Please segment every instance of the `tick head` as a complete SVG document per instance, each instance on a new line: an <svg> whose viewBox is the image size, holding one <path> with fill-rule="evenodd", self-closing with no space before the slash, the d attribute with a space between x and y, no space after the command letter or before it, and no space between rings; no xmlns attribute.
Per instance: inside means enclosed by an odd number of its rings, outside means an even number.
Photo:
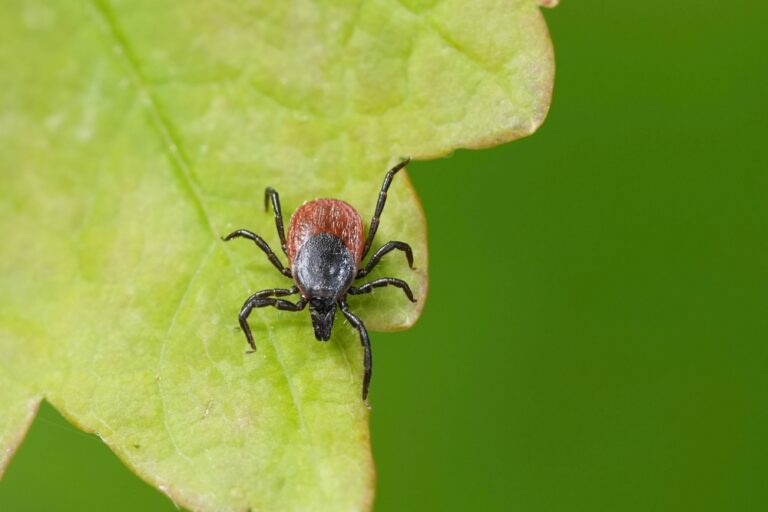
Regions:
<svg viewBox="0 0 768 512"><path fill-rule="evenodd" d="M336 309L336 304L333 298L312 298L309 303L309 308L314 330L315 336L318 341L329 341L334 321Z"/></svg>

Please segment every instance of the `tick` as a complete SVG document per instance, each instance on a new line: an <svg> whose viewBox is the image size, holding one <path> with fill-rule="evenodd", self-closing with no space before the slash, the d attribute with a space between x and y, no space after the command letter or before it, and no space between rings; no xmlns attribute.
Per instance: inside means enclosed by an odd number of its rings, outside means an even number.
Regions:
<svg viewBox="0 0 768 512"><path fill-rule="evenodd" d="M272 202L277 232L290 266L285 267L270 247L261 237L250 231L239 229L222 238L227 241L240 237L253 241L267 256L270 261L284 276L293 279L294 285L289 288L266 289L251 295L244 303L239 314L239 323L251 348L255 351L256 345L247 319L254 308L273 306L280 310L297 312L309 307L315 338L319 341L329 341L337 307L352 326L357 329L364 351L364 371L362 395L364 401L367 397L372 371L372 359L370 341L366 327L360 318L351 312L346 300L347 296L369 293L375 288L391 285L400 288L411 302L417 302L406 281L390 277L379 278L354 287L353 282L366 276L379 262L384 255L396 249L404 252L410 267L414 268L412 248L406 243L398 241L387 242L376 251L366 264L362 265L373 243L387 197L387 192L394 176L409 163L410 159L405 159L387 172L382 185L368 232L365 236L362 218L355 208L343 201L335 199L319 199L307 202L297 209L291 217L286 238L278 192L270 187L265 189L265 211ZM301 294L298 302L277 298Z"/></svg>

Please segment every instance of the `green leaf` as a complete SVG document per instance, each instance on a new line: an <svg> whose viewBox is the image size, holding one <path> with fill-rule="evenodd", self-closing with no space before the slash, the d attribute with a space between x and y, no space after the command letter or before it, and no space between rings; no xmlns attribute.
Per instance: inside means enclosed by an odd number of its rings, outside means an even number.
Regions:
<svg viewBox="0 0 768 512"><path fill-rule="evenodd" d="M97 433L130 467L177 502L195 510L364 510L371 507L374 475L369 443L368 410L361 400L362 354L356 332L339 319L330 343L315 342L308 315L261 309L250 317L260 351L249 355L236 315L243 300L255 290L290 285L253 245L240 240L224 244L218 237L236 228L250 228L279 249L272 213L262 211L263 189L271 185L280 192L286 217L304 201L320 196L345 199L370 218L385 170L403 156L425 158L500 143L532 132L542 122L549 104L553 72L552 49L536 2L528 0L412 0L255 2L58 1L6 0L0 7L0 236L0 470L5 466L44 397L81 429ZM419 302L412 306L398 289L378 290L375 295L350 299L351 306L372 330L400 329L415 323L428 292L425 217L405 172L394 180L376 241L403 240L413 245L417 268L410 271L401 253L390 254L374 276L392 275L411 282Z"/></svg>

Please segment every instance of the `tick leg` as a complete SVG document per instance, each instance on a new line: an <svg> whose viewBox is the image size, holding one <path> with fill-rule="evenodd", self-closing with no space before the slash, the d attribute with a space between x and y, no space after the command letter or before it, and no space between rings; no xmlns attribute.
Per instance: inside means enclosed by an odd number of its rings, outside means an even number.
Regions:
<svg viewBox="0 0 768 512"><path fill-rule="evenodd" d="M374 214L370 224L369 230L363 251L363 257L365 257L370 249L378 227L380 217L386 201L388 189L395 174L403 168L410 162L410 158L406 158L390 170L386 175L381 189Z"/></svg>
<svg viewBox="0 0 768 512"><path fill-rule="evenodd" d="M367 330L361 320L349 310L348 304L342 299L339 303L340 309L350 324L358 330L364 351L364 373L362 394L363 400L366 400L372 373L372 358L370 342Z"/></svg>
<svg viewBox="0 0 768 512"><path fill-rule="evenodd" d="M267 211L270 198L272 203L275 216L275 221L278 234L280 239L283 252L287 255L287 247L284 229L284 224L282 216L280 201L278 192L271 187L267 187L265 191L265 211Z"/></svg>
<svg viewBox="0 0 768 512"><path fill-rule="evenodd" d="M411 247L407 243L396 241L390 241L375 252L364 268L358 271L356 278L361 278L368 274L379 262L382 257L393 250L396 249L404 251L409 265L413 269L413 255Z"/></svg>
<svg viewBox="0 0 768 512"><path fill-rule="evenodd" d="M256 347L250 327L247 320L253 308L273 306L280 310L293 311L301 311L306 305L307 302L303 297L295 304L289 301L275 298L269 298L270 295L278 297L290 295L298 293L298 288L295 286L289 289L269 289L258 292L249 297L244 303L239 314L239 322L250 346L254 352Z"/></svg>
<svg viewBox="0 0 768 512"><path fill-rule="evenodd" d="M352 295L358 295L371 292L374 288L383 287L391 285L402 289L410 301L415 303L416 301L409 286L405 281L395 278L385 277L366 283L359 287L350 287L347 292Z"/></svg>
<svg viewBox="0 0 768 512"><path fill-rule="evenodd" d="M241 229L242 230L237 230L222 238L222 240L227 241L240 237L248 239L254 242L258 247L264 251L274 266L284 275L288 277L293 277L290 269L284 267L267 243L259 236L250 231Z"/></svg>

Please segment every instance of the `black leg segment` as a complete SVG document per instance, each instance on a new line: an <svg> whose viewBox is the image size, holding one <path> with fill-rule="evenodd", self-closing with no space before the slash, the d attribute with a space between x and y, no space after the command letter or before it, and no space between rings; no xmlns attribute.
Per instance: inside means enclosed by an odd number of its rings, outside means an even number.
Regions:
<svg viewBox="0 0 768 512"><path fill-rule="evenodd" d="M296 304L286 300L268 297L271 296L280 297L298 293L298 288L295 286L289 289L270 289L261 291L254 294L247 299L243 305L239 314L239 322L242 329L252 350L255 351L256 347L250 327L247 321L252 309L269 306L273 306L280 310L291 311L302 311L308 302L302 297Z"/></svg>
<svg viewBox="0 0 768 512"><path fill-rule="evenodd" d="M259 236L250 231L241 229L242 230L237 230L222 238L224 241L228 241L240 237L253 241L257 246L265 252L271 262L282 274L288 277L293 277L290 269L284 267L267 243Z"/></svg>
<svg viewBox="0 0 768 512"><path fill-rule="evenodd" d="M393 250L397 249L404 252L410 267L413 268L413 255L411 247L407 243L396 241L391 241L386 244L377 250L368 262L365 268L359 270L355 278L360 278L366 275L378 264L382 257Z"/></svg>
<svg viewBox="0 0 768 512"><path fill-rule="evenodd" d="M365 257L370 249L378 227L380 217L386 201L388 189L395 174L403 168L410 162L410 158L406 158L390 170L386 175L381 189L374 214L370 224L369 230L363 250L363 257Z"/></svg>
<svg viewBox="0 0 768 512"><path fill-rule="evenodd" d="M280 239L283 252L287 255L287 247L284 229L284 225L279 196L278 192L271 187L267 187L265 191L265 211L267 211L270 198L272 203L275 216L275 221L278 234Z"/></svg>
<svg viewBox="0 0 768 512"><path fill-rule="evenodd" d="M390 285L395 286L403 290L405 294L411 302L417 302L409 286L405 281L395 278L385 277L366 283L359 287L350 287L347 293L354 295L358 295L371 292L374 288L385 287Z"/></svg>
<svg viewBox="0 0 768 512"><path fill-rule="evenodd" d="M364 371L362 395L364 401L366 400L370 383L372 372L372 358L370 340L366 329L362 321L350 311L347 303L343 299L338 303L343 314L350 324L358 330L364 351Z"/></svg>

